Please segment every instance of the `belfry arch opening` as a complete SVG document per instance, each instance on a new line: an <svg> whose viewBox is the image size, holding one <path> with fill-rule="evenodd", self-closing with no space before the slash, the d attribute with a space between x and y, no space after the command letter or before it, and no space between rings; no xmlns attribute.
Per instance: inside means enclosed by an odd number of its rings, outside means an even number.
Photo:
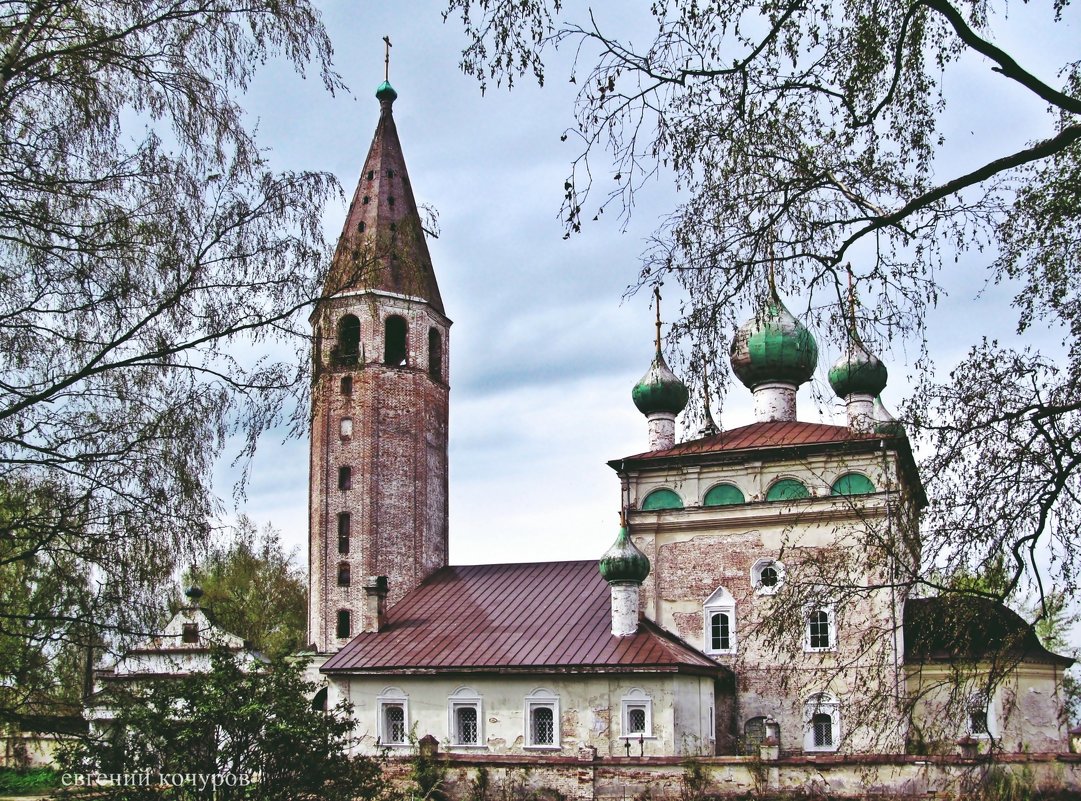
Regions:
<svg viewBox="0 0 1081 801"><path fill-rule="evenodd" d="M434 327L429 329L428 340L428 372L431 379L435 381L442 381L443 366L442 349L442 338L440 332Z"/></svg>
<svg viewBox="0 0 1081 801"><path fill-rule="evenodd" d="M384 364L388 366L400 367L407 365L407 325L405 319L397 315L391 315L386 318L384 329Z"/></svg>
<svg viewBox="0 0 1081 801"><path fill-rule="evenodd" d="M360 331L360 321L355 315L347 314L342 317L338 323L337 340L337 355L339 363L348 364L355 364L359 353Z"/></svg>

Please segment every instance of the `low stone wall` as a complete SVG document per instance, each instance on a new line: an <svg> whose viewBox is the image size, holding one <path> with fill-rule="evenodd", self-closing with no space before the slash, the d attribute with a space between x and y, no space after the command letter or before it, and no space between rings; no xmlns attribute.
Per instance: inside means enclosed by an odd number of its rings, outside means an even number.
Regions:
<svg viewBox="0 0 1081 801"><path fill-rule="evenodd" d="M962 799L978 794L983 787L983 798L1003 797L1011 784L1037 797L1056 798L1081 797L1081 754L1029 754L1001 755L994 758L920 757L901 755L819 755L764 759L749 757L701 757L689 762L675 757L600 757L585 749L578 758L565 757L435 754L445 776L443 789L450 798L501 801L520 799L589 801L643 799L679 799L683 801L721 797L784 798L794 796L855 799L878 798ZM409 761L403 757L389 769L404 779Z"/></svg>

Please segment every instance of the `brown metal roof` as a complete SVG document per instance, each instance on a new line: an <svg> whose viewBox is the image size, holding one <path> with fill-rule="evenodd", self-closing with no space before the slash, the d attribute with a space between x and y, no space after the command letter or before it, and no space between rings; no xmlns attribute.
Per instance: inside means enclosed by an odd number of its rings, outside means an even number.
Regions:
<svg viewBox="0 0 1081 801"><path fill-rule="evenodd" d="M324 664L323 672L500 670L527 672L561 670L598 671L652 670L719 674L727 671L675 636L644 619L637 634L622 638L611 635L610 591L594 560L587 561L459 566L441 568L391 609L381 632L360 634Z"/></svg>
<svg viewBox="0 0 1081 801"><path fill-rule="evenodd" d="M875 433L857 433L844 426L795 421L772 421L754 423L698 439L678 444L671 448L628 456L625 460L664 458L678 456L758 449L847 442L874 441L894 438Z"/></svg>

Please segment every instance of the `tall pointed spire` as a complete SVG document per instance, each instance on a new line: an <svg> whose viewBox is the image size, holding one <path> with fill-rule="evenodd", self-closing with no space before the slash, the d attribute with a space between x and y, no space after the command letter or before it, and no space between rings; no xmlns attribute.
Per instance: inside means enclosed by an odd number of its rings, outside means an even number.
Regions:
<svg viewBox="0 0 1081 801"><path fill-rule="evenodd" d="M378 88L376 94L380 104L380 118L351 203L326 282L325 293L329 296L345 291L366 289L379 290L422 299L441 314L444 310L416 202L411 187L392 111L397 93L386 79Z"/></svg>

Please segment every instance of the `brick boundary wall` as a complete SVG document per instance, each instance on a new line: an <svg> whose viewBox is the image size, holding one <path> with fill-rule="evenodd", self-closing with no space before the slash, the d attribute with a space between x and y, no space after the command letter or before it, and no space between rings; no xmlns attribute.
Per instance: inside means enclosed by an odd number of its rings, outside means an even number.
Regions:
<svg viewBox="0 0 1081 801"><path fill-rule="evenodd" d="M984 787L984 797L996 797L991 788L1006 780L1026 789L1030 797L1064 799L1081 797L1081 754L1008 754L985 757L889 755L823 755L764 758L724 756L687 759L676 757L598 757L588 748L578 756L434 754L444 770L444 792L453 800L470 798L480 772L486 773L489 789L485 797L502 801L531 798L540 801L629 801L633 799L761 798L876 799L961 799L976 797ZM409 757L392 757L386 770L397 779L406 781L411 763ZM694 787L696 773L702 783Z"/></svg>

